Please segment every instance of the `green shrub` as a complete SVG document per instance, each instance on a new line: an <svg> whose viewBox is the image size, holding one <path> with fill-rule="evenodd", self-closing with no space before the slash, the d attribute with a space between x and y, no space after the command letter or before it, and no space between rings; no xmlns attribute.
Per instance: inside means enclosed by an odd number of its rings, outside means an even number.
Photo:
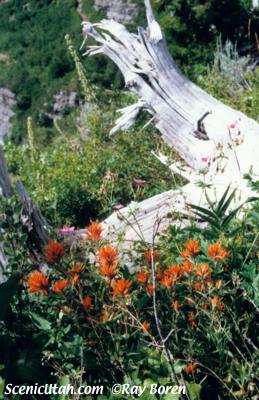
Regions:
<svg viewBox="0 0 259 400"><path fill-rule="evenodd" d="M92 218L101 218L111 213L113 206L119 203L125 205L133 200L138 201L172 188L177 184L177 180L172 176L168 174L167 168L151 155L151 151L163 146L155 136L148 132L129 134L119 134L112 140L93 137L85 142L75 135L72 139L64 137L57 139L48 147L36 149L36 160L32 161L30 155L30 150L27 145L17 146L10 143L5 146L5 150L10 172L24 182L29 193L53 225L72 224L83 226ZM133 179L141 179L146 181L143 185L136 183Z"/></svg>

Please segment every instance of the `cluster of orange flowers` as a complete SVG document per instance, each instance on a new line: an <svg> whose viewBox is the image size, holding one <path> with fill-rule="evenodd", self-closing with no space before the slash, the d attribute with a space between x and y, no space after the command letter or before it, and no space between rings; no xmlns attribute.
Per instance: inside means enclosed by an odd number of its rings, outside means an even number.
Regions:
<svg viewBox="0 0 259 400"><path fill-rule="evenodd" d="M59 262L65 252L64 244L54 241L52 241L47 244L45 251L45 256L48 263L50 264Z"/></svg>
<svg viewBox="0 0 259 400"><path fill-rule="evenodd" d="M157 285L170 289L179 281L192 285L195 292L203 292L212 282L212 271L207 263L200 264L195 262L193 258L201 252L198 240L191 239L189 242L183 244L183 249L182 254L183 260L181 264L174 264L165 269L157 266L160 256L158 250L147 250L144 255L145 265L140 272L136 273L136 280L139 284L144 285L146 291L149 296L152 296L154 292L154 287L150 280L152 275L150 270L153 263L157 265L155 274ZM133 281L118 276L119 272L119 262L120 262L118 250L109 244L106 244L99 248L97 258L99 266L98 270L101 275L106 278L113 296L128 297L132 288ZM79 279L79 275L84 270L85 265L81 263L77 263L66 272L67 276L66 279L61 279L49 284L49 277L42 272L38 271L32 272L27 281L28 288L30 293L42 292L45 296L51 291L59 295L69 286L73 287ZM45 257L50 264L59 262L63 256L65 252L64 244L53 241L48 244L45 250ZM222 262L229 256L229 252L218 243L214 243L207 247L207 252L211 260L218 262ZM103 229L100 223L92 222L87 229L86 232L88 239L92 241L100 241ZM216 296L208 298L207 303L202 305L204 309L223 310L222 297ZM93 299L89 296L80 299L81 304L87 312L93 308ZM187 318L192 328L197 328L195 310L187 313ZM178 312L182 306L177 299L173 299L172 303L172 307L175 312ZM144 321L141 326L146 333L150 328L150 322ZM190 298L186 298L186 302L191 306L195 305L195 301ZM218 290L222 284L221 280L213 283ZM191 372L191 367L185 372ZM196 279L188 279L189 276Z"/></svg>
<svg viewBox="0 0 259 400"><path fill-rule="evenodd" d="M101 238L101 233L102 235L103 228L101 224L97 222L91 222L91 224L87 227L86 232L87 238L92 241L99 241Z"/></svg>
<svg viewBox="0 0 259 400"><path fill-rule="evenodd" d="M115 296L128 296L130 289L132 285L132 281L122 278L115 280L115 276L117 275L119 271L118 267L119 261L119 257L117 249L107 244L100 248L99 253L98 252L99 258L99 273L106 278L107 278L110 283L113 290L112 293Z"/></svg>

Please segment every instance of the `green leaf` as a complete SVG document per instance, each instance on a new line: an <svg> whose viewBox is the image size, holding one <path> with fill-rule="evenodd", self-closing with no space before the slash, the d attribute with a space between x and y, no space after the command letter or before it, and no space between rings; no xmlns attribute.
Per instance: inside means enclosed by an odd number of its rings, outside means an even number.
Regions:
<svg viewBox="0 0 259 400"><path fill-rule="evenodd" d="M41 317L33 312L30 312L30 315L32 319L35 324L39 329L44 330L46 331L51 329L51 325L49 321Z"/></svg>
<svg viewBox="0 0 259 400"><path fill-rule="evenodd" d="M191 400L200 400L201 385L194 383L192 383L186 382L186 384L188 392L190 399Z"/></svg>
<svg viewBox="0 0 259 400"><path fill-rule="evenodd" d="M226 190L220 200L217 207L216 207L215 211L217 215L221 215L222 213L222 208L224 204L226 198L230 188L230 184L229 184Z"/></svg>
<svg viewBox="0 0 259 400"><path fill-rule="evenodd" d="M5 282L0 285L0 305L1 303L0 312L0 320L4 320L7 311L13 297L16 293L18 289L20 277L20 273L15 273Z"/></svg>
<svg viewBox="0 0 259 400"><path fill-rule="evenodd" d="M180 396L179 394L173 394L170 393L166 394L163 398L163 400L179 400Z"/></svg>
<svg viewBox="0 0 259 400"><path fill-rule="evenodd" d="M5 385L5 381L0 375L0 397L3 397L4 393Z"/></svg>
<svg viewBox="0 0 259 400"><path fill-rule="evenodd" d="M217 218L217 216L213 211L209 211L208 209L192 204L188 204L192 209L196 210L201 213L201 214L206 215L214 219L215 218Z"/></svg>

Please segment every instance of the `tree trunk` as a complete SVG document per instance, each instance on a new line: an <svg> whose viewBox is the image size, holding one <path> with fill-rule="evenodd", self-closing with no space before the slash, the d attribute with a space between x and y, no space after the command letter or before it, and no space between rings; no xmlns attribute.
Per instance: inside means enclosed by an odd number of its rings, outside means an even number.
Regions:
<svg viewBox="0 0 259 400"><path fill-rule="evenodd" d="M169 54L161 29L154 17L149 0L145 0L148 29L138 28L138 35L129 33L124 26L112 20L105 20L95 24L83 21L83 34L95 39L97 45L89 47L85 54L90 55L103 53L115 62L124 76L126 85L130 91L137 93L140 97L138 102L119 111L123 113L110 133L127 129L133 124L141 109L147 110L165 142L175 149L181 157L182 163L170 167L177 171L191 182L180 191L170 191L146 200L135 206L135 214L127 223L124 219L132 212L132 205L120 212L121 216L116 212L104 222L106 232L124 230L128 238L137 239L138 235L135 231L141 225L144 240L150 241L157 216L164 221L168 221L167 214L172 211L172 207L181 212L185 207L185 200L205 205L206 201L203 189L195 184L196 180L210 186L208 193L214 200L220 197L228 184L240 188L235 202L240 203L251 194L243 178L244 173L251 173L253 177L259 177L259 159L256 146L259 136L259 124L242 113L227 106L206 93L182 75ZM161 223L160 231L170 222Z"/></svg>

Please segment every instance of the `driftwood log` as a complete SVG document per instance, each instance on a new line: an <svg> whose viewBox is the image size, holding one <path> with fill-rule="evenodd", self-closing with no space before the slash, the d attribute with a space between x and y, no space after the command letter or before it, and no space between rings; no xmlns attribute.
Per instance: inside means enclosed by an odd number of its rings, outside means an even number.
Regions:
<svg viewBox="0 0 259 400"><path fill-rule="evenodd" d="M186 211L186 202L206 205L205 186L207 195L213 200L219 199L229 184L234 188L238 188L235 200L237 204L247 199L251 193L243 177L245 173L250 173L253 178L258 179L259 173L259 158L258 154L259 132L259 124L240 112L225 105L208 94L182 75L169 53L160 26L155 20L149 0L145 0L148 29L139 28L137 34L129 33L124 26L112 20L105 20L94 24L83 22L83 33L85 38L90 37L96 41L96 45L87 48L85 55L104 54L114 61L124 76L126 87L140 96L138 102L120 110L121 116L112 130L111 135L120 130L126 130L131 127L142 108L149 112L156 127L160 132L164 141L177 151L183 161L168 166L172 171L185 177L189 183L177 191L168 191L137 204L135 203L113 214L104 221L106 236L124 232L127 241L141 239L151 242L158 219L160 233L172 220L172 212ZM164 163L168 162L163 155L154 155ZM200 181L204 185L196 185Z"/></svg>

